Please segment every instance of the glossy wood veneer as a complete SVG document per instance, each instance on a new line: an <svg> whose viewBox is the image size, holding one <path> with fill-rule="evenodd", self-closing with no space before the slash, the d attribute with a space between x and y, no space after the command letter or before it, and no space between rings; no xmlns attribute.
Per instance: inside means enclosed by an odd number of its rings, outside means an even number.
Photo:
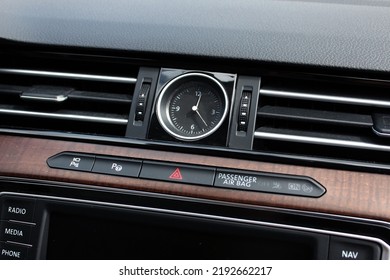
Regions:
<svg viewBox="0 0 390 280"><path fill-rule="evenodd" d="M201 198L247 204L327 213L390 221L390 176L378 174L279 164L246 160L241 160L210 156L177 153L135 148L120 147L55 140L4 135L0 135L0 175L21 178L26 178L83 184L136 190ZM156 160L230 168L285 174L309 176L321 183L327 190L326 194L320 198L310 198L262 193L165 182L90 173L49 168L46 161L49 157L64 151L68 151L134 158Z"/></svg>

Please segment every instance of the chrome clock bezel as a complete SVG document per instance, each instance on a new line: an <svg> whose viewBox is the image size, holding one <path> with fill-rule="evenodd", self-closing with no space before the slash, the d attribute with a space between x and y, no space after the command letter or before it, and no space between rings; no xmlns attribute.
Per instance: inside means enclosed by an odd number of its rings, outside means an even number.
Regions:
<svg viewBox="0 0 390 280"><path fill-rule="evenodd" d="M207 74L201 73L187 73L176 77L168 82L163 88L160 93L157 100L156 107L156 112L158 121L162 128L170 135L179 140L188 141L195 141L206 138L215 132L220 128L224 121L228 113L229 104L229 100L228 95L225 89L219 81L213 77ZM175 89L175 85L180 83L183 79L188 79L192 77L199 79L206 79L216 85L219 90L219 93L222 94L221 99L223 99L225 103L222 116L216 125L211 129L203 134L191 136L184 136L177 133L178 129L174 125L171 120L169 114L169 102L171 98L168 98L168 102L163 102L164 97L168 94L172 94Z"/></svg>

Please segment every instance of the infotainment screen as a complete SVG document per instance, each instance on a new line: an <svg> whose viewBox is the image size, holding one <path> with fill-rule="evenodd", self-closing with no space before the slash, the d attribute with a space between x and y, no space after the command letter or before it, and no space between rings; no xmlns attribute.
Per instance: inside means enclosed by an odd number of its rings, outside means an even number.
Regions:
<svg viewBox="0 0 390 280"><path fill-rule="evenodd" d="M47 248L47 259L54 259L314 259L318 258L318 249L321 242L327 242L324 236L317 234L311 234L289 230L272 228L203 218L137 211L123 212L125 211L92 209L84 208L75 211L84 215L73 213L76 209L68 210L62 207L62 211L54 211L50 213L50 218Z"/></svg>

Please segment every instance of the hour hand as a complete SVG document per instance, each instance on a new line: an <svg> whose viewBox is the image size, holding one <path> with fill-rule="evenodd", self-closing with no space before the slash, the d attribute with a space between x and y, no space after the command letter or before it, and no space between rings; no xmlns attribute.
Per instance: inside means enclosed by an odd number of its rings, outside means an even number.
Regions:
<svg viewBox="0 0 390 280"><path fill-rule="evenodd" d="M203 94L199 93L199 97L195 106L198 108L202 95Z"/></svg>
<svg viewBox="0 0 390 280"><path fill-rule="evenodd" d="M200 92L199 95L196 105L192 106L192 111L194 111L194 112L198 111L198 107L202 96Z"/></svg>

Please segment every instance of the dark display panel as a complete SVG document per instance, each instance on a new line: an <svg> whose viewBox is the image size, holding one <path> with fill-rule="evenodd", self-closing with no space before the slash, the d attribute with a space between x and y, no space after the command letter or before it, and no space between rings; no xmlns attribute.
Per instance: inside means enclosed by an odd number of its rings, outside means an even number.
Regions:
<svg viewBox="0 0 390 280"><path fill-rule="evenodd" d="M53 211L50 215L49 233L47 247L47 259L54 259L315 259L327 257L328 236L324 235L281 229L201 218L139 211L125 211L84 208L76 209L72 207L72 211Z"/></svg>

